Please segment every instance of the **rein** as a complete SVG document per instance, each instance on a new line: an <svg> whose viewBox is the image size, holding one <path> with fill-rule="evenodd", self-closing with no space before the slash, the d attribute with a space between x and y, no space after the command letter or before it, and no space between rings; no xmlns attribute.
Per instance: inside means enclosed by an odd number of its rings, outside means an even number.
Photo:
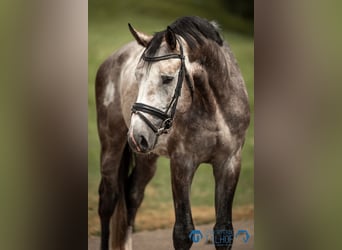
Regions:
<svg viewBox="0 0 342 250"><path fill-rule="evenodd" d="M183 80L185 79L191 93L191 97L193 97L193 88L191 84L190 78L185 66L185 58L183 53L183 49L182 45L177 37L176 39L180 47L180 54L170 54L161 56L153 57L149 57L143 54L142 59L149 62L156 62L164 60L175 59L181 59L181 65L179 70L177 83L174 94L166 110L164 111L159 109L152 106L141 103L134 103L131 109L132 113L136 114L151 128L154 133L158 136L165 133L168 133L172 126L175 113L179 97L180 97ZM156 126L143 114L146 113L158 118L162 121L159 127Z"/></svg>

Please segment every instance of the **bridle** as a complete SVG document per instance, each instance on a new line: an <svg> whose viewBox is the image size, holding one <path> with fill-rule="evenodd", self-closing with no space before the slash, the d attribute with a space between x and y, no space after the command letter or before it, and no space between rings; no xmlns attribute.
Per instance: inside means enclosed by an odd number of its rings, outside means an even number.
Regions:
<svg viewBox="0 0 342 250"><path fill-rule="evenodd" d="M179 70L177 83L174 94L166 110L164 111L159 109L152 106L141 103L134 103L131 109L132 113L136 114L151 128L154 133L158 136L165 133L168 133L172 126L175 113L179 97L180 97L181 93L182 84L185 76L186 82L191 92L191 96L193 96L193 88L191 84L190 78L185 66L185 57L184 57L182 45L176 36L176 41L178 42L180 49L180 54L169 54L161 56L153 57L149 57L144 54L142 56L142 60L149 62L155 62L164 60L175 59L180 59L181 63L180 70ZM156 126L143 114L146 113L158 118L162 121L159 127Z"/></svg>

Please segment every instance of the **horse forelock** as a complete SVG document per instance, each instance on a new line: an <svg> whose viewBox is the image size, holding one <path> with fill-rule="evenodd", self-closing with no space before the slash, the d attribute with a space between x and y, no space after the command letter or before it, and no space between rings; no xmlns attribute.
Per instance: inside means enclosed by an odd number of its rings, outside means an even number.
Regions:
<svg viewBox="0 0 342 250"><path fill-rule="evenodd" d="M169 26L175 34L180 36L184 39L188 46L190 50L201 47L207 40L213 41L220 46L223 46L223 41L219 33L218 25L214 22L210 22L207 20L196 16L190 17L183 17L178 19L173 23ZM152 39L148 45L145 51L145 55L151 57L155 56L159 49L164 38L166 30L164 30L159 32L155 33Z"/></svg>
<svg viewBox="0 0 342 250"><path fill-rule="evenodd" d="M219 33L218 25L213 25L213 23L205 19L198 17L194 16L192 17L185 17L178 19L172 24L170 26L173 31L177 34L183 37L185 41L186 41L190 48L197 47L201 45L207 41L205 40L211 40L215 42L220 46L223 46L223 41Z"/></svg>
<svg viewBox="0 0 342 250"><path fill-rule="evenodd" d="M217 23L213 21L210 22L207 20L199 17L193 16L178 18L176 21L169 25L173 32L180 37L184 47L186 47L188 57L191 62L198 54L200 58L206 51L205 47L207 47L209 43L213 48L218 50L223 45L223 41L219 33L219 27ZM143 56L151 57L155 57L160 52L161 48L166 48L163 46L167 46L165 42L165 36L166 30L162 30L164 31L156 32L144 51L138 63L143 67L145 67L148 74L153 63L154 62L148 61L144 61Z"/></svg>

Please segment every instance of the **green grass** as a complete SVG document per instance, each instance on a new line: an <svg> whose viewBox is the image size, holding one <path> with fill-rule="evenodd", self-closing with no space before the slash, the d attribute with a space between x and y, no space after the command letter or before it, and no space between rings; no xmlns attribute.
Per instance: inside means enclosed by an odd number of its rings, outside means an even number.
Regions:
<svg viewBox="0 0 342 250"><path fill-rule="evenodd" d="M234 32L231 30L239 30L249 34L251 25L247 26L244 21L228 14L223 8L219 8L219 1L156 1L149 0L140 2L136 5L132 0L126 1L113 1L99 0L89 2L89 17L88 40L89 44L88 55L88 139L88 184L89 188L88 197L88 219L89 233L97 234L99 230L97 212L97 191L100 178L99 163L99 142L97 134L95 105L94 82L96 71L100 64L114 51L133 39L127 27L128 22L132 23L137 29L151 34L156 31L162 30L176 18L183 15L199 15L206 18L218 20L222 24L223 35L230 45L237 59L246 83L248 90L252 112L252 118L250 127L248 131L243 153L242 169L235 197L234 207L254 204L254 118L254 41L252 36ZM158 161L158 168L155 176L146 189L145 197L137 219L137 229L142 229L169 226L171 221L162 222L165 217L169 217L173 210L169 161L161 157ZM196 173L192 187L191 203L193 208L213 208L214 196L214 180L211 166L202 164ZM158 215L153 223L153 210ZM155 8L149 8L153 1ZM212 216L203 216L208 218L212 220ZM148 225L154 223L154 226Z"/></svg>

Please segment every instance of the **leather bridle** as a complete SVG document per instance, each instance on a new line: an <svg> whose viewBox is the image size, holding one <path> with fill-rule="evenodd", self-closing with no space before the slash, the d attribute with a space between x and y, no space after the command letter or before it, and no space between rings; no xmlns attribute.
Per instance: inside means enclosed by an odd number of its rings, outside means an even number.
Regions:
<svg viewBox="0 0 342 250"><path fill-rule="evenodd" d="M154 133L158 136L165 133L168 133L172 126L175 113L179 97L180 97L181 93L182 84L185 76L186 82L191 92L191 96L193 96L193 87L192 87L189 75L185 66L185 58L183 53L183 49L182 45L177 37L176 39L180 48L180 54L169 54L161 56L153 57L149 57L144 54L142 56L142 60L149 62L156 62L164 60L175 59L180 59L181 63L180 70L179 70L177 83L174 94L166 110L165 111L146 104L140 103L134 103L131 109L132 113L136 114L151 128ZM146 113L151 115L161 120L161 124L158 126L154 125L145 115Z"/></svg>

